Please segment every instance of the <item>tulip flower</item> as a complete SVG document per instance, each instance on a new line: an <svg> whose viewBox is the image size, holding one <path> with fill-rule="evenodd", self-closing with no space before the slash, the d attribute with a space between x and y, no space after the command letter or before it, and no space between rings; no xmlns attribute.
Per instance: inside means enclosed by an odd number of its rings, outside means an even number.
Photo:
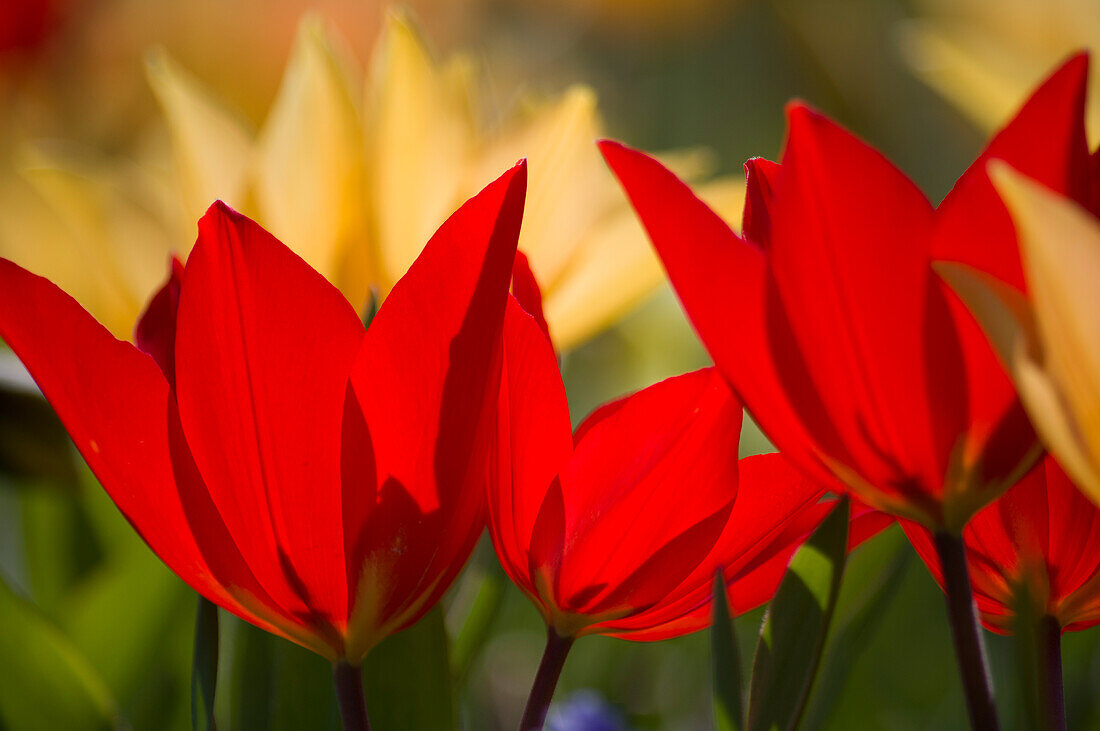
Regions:
<svg viewBox="0 0 1100 731"><path fill-rule="evenodd" d="M1078 49L1086 48L1094 52L1100 48L1100 7L1090 0L1056 0L1044 2L1029 0L1006 0L993 4L980 0L922 0L916 5L917 17L904 25L902 48L907 61L917 76L955 105L981 128L992 131L1025 99L1030 85L1060 58ZM1100 133L1099 81L1093 80L1091 87L1093 101L1087 112L1089 136Z"/></svg>
<svg viewBox="0 0 1100 731"><path fill-rule="evenodd" d="M716 363L768 437L809 476L852 493L875 508L922 523L962 553L960 531L972 515L1015 482L1038 458L1040 447L1010 381L969 311L930 267L934 259L966 263L1019 290L1025 286L1011 221L986 174L986 161L999 156L1079 201L1090 198L1090 166L1082 118L1088 59L1078 55L1043 84L936 207L884 156L802 103L789 106L789 134L781 163L750 160L742 237L736 235L679 180L653 159L615 143L602 143L604 153L639 214L692 321ZM955 559L948 571L960 581L949 595L960 651L960 659L982 657L963 563ZM995 728L996 718L981 662L963 669L975 725Z"/></svg>
<svg viewBox="0 0 1100 731"><path fill-rule="evenodd" d="M476 122L488 101L472 83L471 62L464 55L437 63L406 17L390 13L379 36L367 72L357 67L340 36L315 16L303 20L279 90L258 131L232 111L238 99L220 97L163 51L150 53L149 80L162 109L171 145L171 160L141 158L141 186L115 184L122 172L41 155L25 163L32 190L7 190L0 176L0 209L11 212L10 224L0 220L0 254L55 278L119 337L129 336L141 306L157 286L168 250L187 251L190 224L216 198L255 218L339 288L360 311L373 290L383 299L417 256L424 242L452 210L518 157L530 159L530 196L520 243L546 296L546 313L557 344L568 350L611 324L656 288L663 278L660 264L591 144L604 128L592 90L574 85L554 100L525 103L523 111L493 120L490 133ZM743 184L719 179L704 189L732 219L740 212ZM699 154L677 154L678 167L698 179L704 166ZM27 245L26 230L34 230L35 247ZM76 265L81 260L100 262L99 266Z"/></svg>
<svg viewBox="0 0 1100 731"><path fill-rule="evenodd" d="M548 626L548 644L522 728L540 726L570 645L578 638L595 633L650 642L706 628L714 572L721 568L737 615L769 601L778 586L791 555L833 506L821 500L824 490L791 467L777 453L736 460L743 409L713 367L673 378L598 408L572 433L565 394L553 349L537 321L512 300L505 318L504 373L501 395L496 480L490 483L489 526L496 552L506 572L536 606Z"/></svg>
<svg viewBox="0 0 1100 731"><path fill-rule="evenodd" d="M527 176L522 162L467 203L442 226L365 330L359 316L336 288L255 223L217 202L199 222L199 236L184 268L175 263L171 281L154 299L136 335L149 354L114 338L71 298L49 282L0 259L0 335L23 361L111 498L158 556L203 597L269 632L291 640L333 661L344 709L353 708L360 661L379 640L414 623L438 600L460 570L484 527L484 491L500 375L500 337Z"/></svg>
<svg viewBox="0 0 1100 731"><path fill-rule="evenodd" d="M1050 673L1049 684L1050 709L1064 714L1061 681L1060 639L1063 632L1080 630L1100 624L1100 509L1089 502L1052 458L1047 457L1016 485L1009 489L999 500L980 511L964 529L969 574L983 624L992 631L1003 634L1013 632L1019 589L1025 585L1043 635ZM919 525L903 521L903 528L938 584L944 585L943 572L931 533ZM1063 716L1050 728L1066 728Z"/></svg>
<svg viewBox="0 0 1100 731"><path fill-rule="evenodd" d="M1096 345L1096 277L1100 275L1100 221L1085 207L997 161L991 164L991 174L1017 225L1028 289L1026 295L998 284L969 267L945 263L938 267L979 318L1015 382L1021 398L1043 441L1080 488L1095 502L1100 505L1100 424L1096 417L1100 396L1100 353Z"/></svg>

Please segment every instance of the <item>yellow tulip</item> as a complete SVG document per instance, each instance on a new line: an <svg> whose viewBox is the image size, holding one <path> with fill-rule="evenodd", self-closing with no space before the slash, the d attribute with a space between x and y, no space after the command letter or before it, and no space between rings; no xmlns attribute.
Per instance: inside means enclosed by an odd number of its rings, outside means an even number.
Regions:
<svg viewBox="0 0 1100 731"><path fill-rule="evenodd" d="M1072 201L1053 192L997 161L990 165L991 178L1010 211L1016 226L1028 291L1028 296L958 264L940 264L936 266L977 317L1013 378L1022 401L1045 445L1084 491L1100 504L1100 293L1095 286L1100 279L1100 221Z"/></svg>
<svg viewBox="0 0 1100 731"><path fill-rule="evenodd" d="M1072 53L1083 49L1100 50L1100 5L1092 0L1000 0L922 0L920 18L904 26L903 45L908 61L918 76L958 107L978 125L989 132L998 128L1027 96L1037 80L1043 78L1047 70ZM1100 79L1093 78L1089 95L1093 101L1088 111L1088 127L1090 135L1100 134Z"/></svg>
<svg viewBox="0 0 1100 731"><path fill-rule="evenodd" d="M544 292L547 320L558 346L567 350L606 327L650 293L664 277L659 263L593 144L604 132L592 91L580 85L484 132L476 120L479 105L470 64L463 56L437 64L404 16L390 14L366 74L361 74L338 37L320 19L307 17L301 25L279 91L258 132L163 51L150 54L148 76L166 119L171 149L175 211L157 221L183 256L188 251L193 223L216 197L253 217L339 287L357 308L365 307L371 288L384 298L446 216L518 158L528 157L530 180L521 245ZM159 239L152 248L161 266L112 280L112 286L82 287L70 277L93 276L87 264L71 267L67 289L122 337L128 335L143 303L163 276L166 247ZM107 231L92 237L77 220L66 243L106 271L133 257L134 233L123 240ZM744 185L721 179L701 188L729 219L739 219ZM72 256L33 255L5 244L0 230L0 252L53 278ZM67 206L65 192L38 184L35 190L55 209ZM675 158L682 171L699 178L698 154Z"/></svg>

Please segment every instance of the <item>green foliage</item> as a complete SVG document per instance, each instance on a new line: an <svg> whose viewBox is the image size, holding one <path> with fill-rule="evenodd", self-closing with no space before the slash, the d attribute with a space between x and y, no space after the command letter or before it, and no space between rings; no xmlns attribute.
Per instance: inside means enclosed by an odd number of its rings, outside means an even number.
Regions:
<svg viewBox="0 0 1100 731"><path fill-rule="evenodd" d="M715 728L719 731L740 731L743 724L742 684L740 655L734 623L731 617L726 589L721 570L715 574L713 593L711 636L711 652L713 668L713 701Z"/></svg>
<svg viewBox="0 0 1100 731"><path fill-rule="evenodd" d="M78 649L47 619L31 604L14 593L6 583L0 582L0 656L0 713L4 726L15 729L50 728L77 730L84 729L105 729L114 727L117 705L107 685Z"/></svg>
<svg viewBox="0 0 1100 731"><path fill-rule="evenodd" d="M364 684L368 710L373 731L400 731L407 728L429 731L454 729L456 721L451 669L448 654L448 642L442 608L437 606L414 626L385 640L369 653L363 665Z"/></svg>
<svg viewBox="0 0 1100 731"><path fill-rule="evenodd" d="M192 726L195 731L211 731L214 727L214 702L217 678L219 637L217 607L206 599L200 597L196 614L192 677L192 697L191 706Z"/></svg>
<svg viewBox="0 0 1100 731"><path fill-rule="evenodd" d="M784 731L797 728L812 686L836 604L847 555L848 503L844 497L793 558L768 611L754 657L750 690L747 727L752 731L778 729Z"/></svg>

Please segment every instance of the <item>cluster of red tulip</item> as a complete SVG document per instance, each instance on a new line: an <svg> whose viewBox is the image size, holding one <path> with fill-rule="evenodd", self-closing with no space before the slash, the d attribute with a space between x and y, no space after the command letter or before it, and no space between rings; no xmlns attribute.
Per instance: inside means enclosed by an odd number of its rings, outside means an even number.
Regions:
<svg viewBox="0 0 1100 731"><path fill-rule="evenodd" d="M1100 514L1043 451L1010 381L974 316L936 271L936 261L962 262L1027 295L1013 224L986 171L993 158L1094 210L1100 198L1100 166L1087 149L1083 119L1087 58L1076 56L1041 86L937 207L876 151L803 104L789 107L789 134L781 161L749 160L742 234L738 236L660 162L614 142L599 143L646 228L715 367L669 379L597 409L574 431L535 280L516 250L526 187L526 164L519 163L453 214L366 324L336 288L255 223L216 202L199 223L196 247L151 301L130 343L117 340L52 283L0 259L0 336L20 356L115 504L164 563L211 603L332 660L346 727L366 727L366 710L357 691L357 667L378 641L417 622L452 584L487 525L502 567L546 619L549 641L521 728L540 727L570 643L588 633L657 641L709 626L716 572L723 578L735 615L771 601L793 554L848 494L873 509L851 509L853 545L896 517L945 591L973 725L996 729L997 719L974 608L993 631L1012 631L1016 590L1024 582L1039 599L1038 614L1053 636L1100 622L1100 551ZM737 460L743 404L781 453Z"/></svg>

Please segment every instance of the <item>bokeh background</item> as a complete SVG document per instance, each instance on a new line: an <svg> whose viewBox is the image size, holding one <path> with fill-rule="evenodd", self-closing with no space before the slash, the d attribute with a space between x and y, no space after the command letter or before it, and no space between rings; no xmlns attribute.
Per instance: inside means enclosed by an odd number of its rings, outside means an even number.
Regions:
<svg viewBox="0 0 1100 731"><path fill-rule="evenodd" d="M805 98L873 144L904 169L933 200L939 200L1027 91L1070 51L1100 43L1100 9L1086 0L806 0L415 0L406 7L437 57L468 53L492 103L505 108L521 97L557 94L578 81L594 88L607 134L648 150L706 147L713 175L737 175L748 156L777 157L784 136L784 103ZM145 547L106 498L18 367L5 357L0 369L0 728L190 728L190 666L196 599ZM111 184L143 196L144 166L161 164L167 132L145 75L146 53L161 46L257 127L272 104L302 12L312 9L335 25L360 63L367 62L384 21L385 4L372 0L44 0L0 3L0 179L17 181L47 153L81 161L84 170L112 170ZM896 527L860 548L849 564L838 614L805 728L945 729L963 727L965 714L940 593ZM367 662L368 699L377 729L408 728L415 712L471 729L511 728L519 716L541 652L544 628L536 612L497 568L490 546L482 545L443 605L423 625L386 642ZM557 729L705 728L710 725L709 653L706 632L672 641L646 645L595 637L578 642L565 669L550 722ZM220 729L339 727L325 661L223 615L222 659L217 704ZM563 355L563 372L575 420L609 398L708 363L667 286L661 286L623 320ZM1068 716L1072 728L1100 728L1100 632L1067 634L1064 645ZM1018 728L1017 651L1010 639L988 635L1003 717ZM23 200L0 192L0 247L35 249L34 230L21 222ZM736 623L747 667L763 612L752 612ZM740 445L744 455L771 449L749 424ZM438 693L447 672L457 677L453 698ZM448 634L451 669L438 660Z"/></svg>

